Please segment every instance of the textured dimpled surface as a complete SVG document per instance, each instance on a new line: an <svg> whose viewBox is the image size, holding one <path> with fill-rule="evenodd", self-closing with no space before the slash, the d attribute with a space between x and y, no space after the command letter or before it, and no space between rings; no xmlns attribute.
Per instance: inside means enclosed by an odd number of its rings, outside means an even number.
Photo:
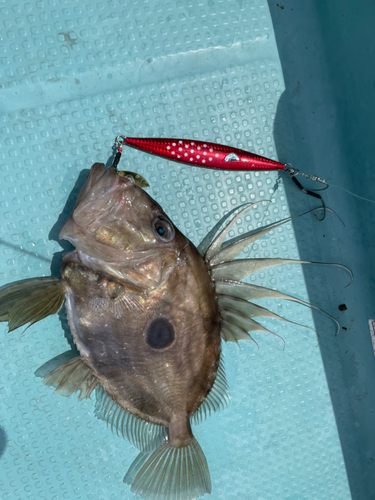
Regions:
<svg viewBox="0 0 375 500"><path fill-rule="evenodd" d="M50 275L62 246L57 241L56 221L66 218L82 181L79 173L97 161L108 162L116 135L188 138L228 144L277 160L272 131L277 104L283 90L283 80L266 0L247 0L158 2L154 0L112 0L101 2L62 0L26 2L0 1L0 178L0 285L26 278ZM232 398L228 408L193 429L208 459L212 480L212 500L251 499L326 500L351 498L320 352L313 332L272 320L261 322L286 340L285 351L279 338L264 334L253 334L261 348L247 342L223 347ZM63 313L26 329L9 333L3 324L0 329L0 497L5 500L45 499L112 500L136 498L121 480L138 452L94 416L94 399L81 402L55 395L33 374L41 365L72 347ZM174 222L196 245L227 212L245 202L272 199L249 210L228 236L233 237L289 215L288 204L277 173L226 173L179 165L126 148L119 168L139 172L150 183L149 193L159 202ZM270 287L307 299L305 284L299 265L272 268L250 277L249 282ZM294 234L289 223L256 242L243 256L299 258ZM298 305L269 300L262 303L287 318L313 326L310 310ZM334 325L325 320L319 332L326 342L333 335Z"/></svg>

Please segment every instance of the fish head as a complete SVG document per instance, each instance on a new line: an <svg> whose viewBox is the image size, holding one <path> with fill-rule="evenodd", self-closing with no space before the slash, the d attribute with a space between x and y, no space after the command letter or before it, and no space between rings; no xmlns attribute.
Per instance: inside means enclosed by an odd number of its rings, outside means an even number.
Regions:
<svg viewBox="0 0 375 500"><path fill-rule="evenodd" d="M154 288L160 285L178 262L181 251L188 241L171 222L158 203L153 200L145 191L136 185L132 176L121 176L112 166L105 171L104 164L94 164L78 198L72 213L60 231L59 238L68 240L76 247L80 260L93 270L103 272L123 282L132 283L143 288Z"/></svg>

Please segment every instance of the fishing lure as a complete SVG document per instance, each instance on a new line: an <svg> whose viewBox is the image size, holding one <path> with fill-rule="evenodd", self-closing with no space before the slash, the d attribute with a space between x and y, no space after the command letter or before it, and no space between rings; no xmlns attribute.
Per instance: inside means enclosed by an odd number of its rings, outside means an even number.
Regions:
<svg viewBox="0 0 375 500"><path fill-rule="evenodd" d="M184 139L156 138L142 138L126 137L120 134L116 139L115 147L117 147L117 152L113 165L116 169L120 160L124 145L132 147L154 155L156 155L170 160L201 167L235 171L258 171L281 170L287 172L297 187L303 192L320 200L324 211L321 220L325 218L325 204L320 194L315 191L327 190L328 184L317 176L303 173L292 167L290 163L283 163L240 149L225 145L204 141ZM325 188L313 190L304 188L296 177L298 175L302 176L310 180L324 184Z"/></svg>

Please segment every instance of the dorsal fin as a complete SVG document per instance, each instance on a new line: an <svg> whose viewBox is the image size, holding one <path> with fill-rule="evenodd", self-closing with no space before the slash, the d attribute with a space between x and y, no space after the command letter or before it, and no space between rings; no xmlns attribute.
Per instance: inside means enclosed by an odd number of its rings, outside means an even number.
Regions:
<svg viewBox="0 0 375 500"><path fill-rule="evenodd" d="M278 291L257 285L231 280L229 281L215 281L215 290L217 295L222 294L230 296L234 298L240 298L246 300L264 299L268 298L277 299L289 300L317 310L323 313L332 319L336 323L337 329L336 335L340 330L340 324L334 317L325 311L318 307L305 301Z"/></svg>
<svg viewBox="0 0 375 500"><path fill-rule="evenodd" d="M240 327L232 322L233 323L226 321L222 320L221 325L220 333L223 340L227 342L232 342L238 344L238 340L251 340L259 349L259 345L253 338L245 329Z"/></svg>
<svg viewBox="0 0 375 500"><path fill-rule="evenodd" d="M233 217L232 219L216 237L212 242L206 252L204 257L207 262L210 262L213 257L219 252L222 244L226 236L235 223L240 219L244 212L245 212L252 207L262 202L250 203ZM268 200L261 200L264 201L270 201Z"/></svg>
<svg viewBox="0 0 375 500"><path fill-rule="evenodd" d="M226 221L232 217L232 216L237 210L249 205L248 202L234 208L224 215L206 235L197 247L197 249L201 256L204 257L208 249L212 243L220 228Z"/></svg>
<svg viewBox="0 0 375 500"><path fill-rule="evenodd" d="M222 320L221 324L220 331L221 338L226 342L231 342L238 343L236 338L232 333L230 329Z"/></svg>
<svg viewBox="0 0 375 500"><path fill-rule="evenodd" d="M209 393L196 412L192 415L191 420L193 423L198 424L208 417L211 413L225 409L229 401L230 395L225 373L223 358L221 354L215 381Z"/></svg>
<svg viewBox="0 0 375 500"><path fill-rule="evenodd" d="M268 333L281 339L285 349L285 342L283 338L277 334L267 329L257 322L253 320L243 313L225 308L220 308L220 314L223 320L231 325L235 325L247 332L254 331L259 331L263 332Z"/></svg>
<svg viewBox="0 0 375 500"><path fill-rule="evenodd" d="M281 226L298 218L308 214L317 210L318 209L313 209L301 214L293 217L289 217L285 219L280 222L276 222L269 225L265 227L262 227L257 230L253 231L253 233L238 240L230 244L222 249L219 248L216 254L212 255L210 260L210 264L212 265L233 260L239 253L258 239L273 230ZM240 212L228 225L229 227L233 222L242 212Z"/></svg>
<svg viewBox="0 0 375 500"><path fill-rule="evenodd" d="M126 439L137 448L142 451L150 451L155 449L162 444L168 434L167 427L145 421L129 413L116 403L100 385L96 392L96 396L95 415L100 419L105 421L112 431Z"/></svg>
<svg viewBox="0 0 375 500"><path fill-rule="evenodd" d="M350 285L353 280L352 272L346 266L335 263L325 263L292 259L272 258L257 258L255 259L240 259L215 265L211 267L211 275L213 280L240 280L257 271L281 265L292 264L311 264L335 266L343 268L350 274L351 280Z"/></svg>
<svg viewBox="0 0 375 500"><path fill-rule="evenodd" d="M75 392L80 391L78 399L80 401L85 398L89 398L91 393L98 384L97 378L93 373L92 369L83 361L81 357L78 356L57 367L43 378L42 383L47 386L51 386L56 387L55 392L57 394L67 397L71 396Z"/></svg>
<svg viewBox="0 0 375 500"><path fill-rule="evenodd" d="M293 324L313 331L317 335L318 335L315 329L299 323L287 319L273 312L268 309L243 299L226 295L217 295L218 299L219 311L221 307L231 310L241 312L250 318L259 317L266 317L279 320Z"/></svg>

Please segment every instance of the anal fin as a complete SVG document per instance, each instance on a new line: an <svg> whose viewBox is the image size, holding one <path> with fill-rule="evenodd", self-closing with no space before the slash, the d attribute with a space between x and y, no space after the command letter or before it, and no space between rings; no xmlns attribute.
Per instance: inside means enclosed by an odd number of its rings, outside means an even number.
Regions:
<svg viewBox="0 0 375 500"><path fill-rule="evenodd" d="M111 430L119 436L121 435L137 448L143 451L148 451L153 450L159 446L165 439L167 435L167 427L146 421L130 413L124 409L99 385L96 394L96 398L95 415L100 419L106 422L108 426L111 426Z"/></svg>
<svg viewBox="0 0 375 500"><path fill-rule="evenodd" d="M43 378L42 383L47 386L56 386L55 393L67 397L71 396L75 392L80 391L78 398L79 401L86 398L89 398L91 393L98 384L98 380L89 366L78 356L64 363L53 370Z"/></svg>

